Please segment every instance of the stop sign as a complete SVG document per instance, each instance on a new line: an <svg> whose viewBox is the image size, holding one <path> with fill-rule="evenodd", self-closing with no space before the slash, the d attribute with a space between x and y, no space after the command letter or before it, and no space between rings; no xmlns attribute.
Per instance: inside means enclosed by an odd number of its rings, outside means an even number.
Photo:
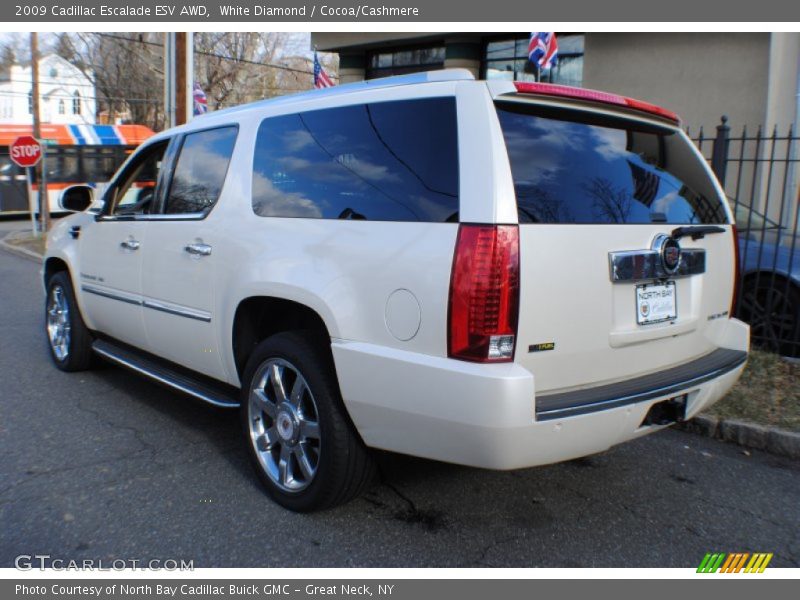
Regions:
<svg viewBox="0 0 800 600"><path fill-rule="evenodd" d="M24 135L16 138L9 148L11 160L21 167L31 167L37 164L40 160L42 156L42 147L39 141L31 135Z"/></svg>

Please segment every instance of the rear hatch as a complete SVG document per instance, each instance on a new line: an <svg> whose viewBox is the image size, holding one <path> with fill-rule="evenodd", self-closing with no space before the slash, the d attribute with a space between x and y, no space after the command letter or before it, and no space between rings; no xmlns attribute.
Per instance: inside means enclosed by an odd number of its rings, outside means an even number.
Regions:
<svg viewBox="0 0 800 600"><path fill-rule="evenodd" d="M733 233L720 191L704 161L678 127L662 118L621 108L555 101L521 93L496 97L495 104L511 166L519 219L521 288L519 321L515 360L535 374L537 394L581 389L643 376L697 359L715 350L713 321L729 318L735 273ZM691 227L695 237L674 232L681 227Z"/></svg>

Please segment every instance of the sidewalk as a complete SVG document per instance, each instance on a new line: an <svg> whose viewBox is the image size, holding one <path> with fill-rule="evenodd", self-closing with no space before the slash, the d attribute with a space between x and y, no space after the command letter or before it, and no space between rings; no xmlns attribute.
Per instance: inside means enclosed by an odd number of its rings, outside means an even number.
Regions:
<svg viewBox="0 0 800 600"><path fill-rule="evenodd" d="M24 224L28 227L18 228L2 227L9 222L4 223L0 223L0 248L19 257L34 261L38 263L42 262L42 254L37 247L39 245L32 239L29 224ZM19 227L20 222L12 222ZM24 240L26 243L18 243Z"/></svg>

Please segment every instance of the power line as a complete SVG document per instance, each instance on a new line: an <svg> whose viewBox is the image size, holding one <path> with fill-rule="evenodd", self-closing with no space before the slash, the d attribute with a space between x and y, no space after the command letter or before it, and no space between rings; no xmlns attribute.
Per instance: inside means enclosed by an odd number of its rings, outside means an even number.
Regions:
<svg viewBox="0 0 800 600"><path fill-rule="evenodd" d="M79 99L84 100L109 101L148 102L161 102L164 100L157 96L153 98L130 98L122 96L88 95L81 94ZM277 91L290 93L310 91L311 88L304 87L300 88L289 88L278 86L267 86L259 89L270 91ZM7 96L25 97L30 96L30 92L13 91L0 89L0 97ZM40 98L48 96L52 98L70 100L76 97L71 94L64 95L58 94L40 94ZM30 84L30 82L17 80L16 83L26 83ZM229 102L229 104L239 105L241 103Z"/></svg>
<svg viewBox="0 0 800 600"><path fill-rule="evenodd" d="M306 70L270 63L253 61L248 59L232 57L195 49L194 53L220 59L258 66L278 69L302 74L313 75L313 70ZM163 48L163 44L161 43L139 39L133 39L113 34L98 32L93 34L100 37L134 43L138 43ZM337 80L339 76L334 76Z"/></svg>

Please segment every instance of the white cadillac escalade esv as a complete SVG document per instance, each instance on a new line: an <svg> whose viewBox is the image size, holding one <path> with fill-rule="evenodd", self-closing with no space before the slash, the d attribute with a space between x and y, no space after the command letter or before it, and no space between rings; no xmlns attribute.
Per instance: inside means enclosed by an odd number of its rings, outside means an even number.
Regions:
<svg viewBox="0 0 800 600"><path fill-rule="evenodd" d="M62 207L82 212L61 220L50 234L43 272L46 291L46 329L55 365L66 372L89 368L98 355L214 405L239 407L249 454L271 497L289 509L307 511L331 506L354 497L369 483L374 469L370 447L484 468L517 469L589 455L692 416L722 397L740 376L748 354L748 326L730 317L736 277L735 232L722 189L669 110L608 93L545 84L477 81L457 69L378 80L274 99L209 114L150 138L123 165L104 194L93 203L87 187L65 190Z"/></svg>

